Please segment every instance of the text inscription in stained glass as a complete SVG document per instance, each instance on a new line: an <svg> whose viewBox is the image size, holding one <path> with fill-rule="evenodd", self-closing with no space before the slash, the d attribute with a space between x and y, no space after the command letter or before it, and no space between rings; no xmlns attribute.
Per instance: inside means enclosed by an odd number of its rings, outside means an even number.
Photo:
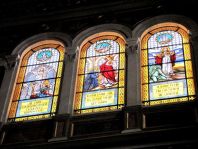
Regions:
<svg viewBox="0 0 198 149"><path fill-rule="evenodd" d="M162 28L156 30L157 32L152 31L153 34L149 36L151 37L145 36L148 40L141 40L143 41L142 45L148 44L142 47L147 47L146 49L142 49L142 59L144 59L142 62L142 67L141 71L142 75L142 86L143 84L142 92L143 102L148 101L144 103L153 102L153 105L155 100L162 100L176 98L181 98L185 97L189 95L188 90L190 87L187 83L188 80L193 77L192 72L192 66L189 54L190 52L188 48L189 43L183 43L184 40L182 35L185 31L179 32L173 30L169 30L168 31L166 27ZM148 92L149 92L146 97L147 92L146 94L143 89L147 86ZM144 62L146 58L147 63ZM186 54L188 51L188 55Z"/></svg>
<svg viewBox="0 0 198 149"><path fill-rule="evenodd" d="M86 111L92 112L97 111L97 107L101 111L105 110L105 108L101 109L100 107L105 107L118 106L119 102L122 106L125 103L118 100L123 100L120 96L118 89L124 88L124 76L125 62L123 48L124 41L118 37L119 38L115 38L108 36L102 36L98 40L94 39L95 43L90 44L92 41L86 44L90 45L88 46L85 44L82 50L83 53L87 54L83 56L81 55L79 66L78 76L77 80L75 109L76 113L82 112L83 113ZM120 47L122 47L122 52L120 51ZM118 41L111 39L119 39Z"/></svg>
<svg viewBox="0 0 198 149"><path fill-rule="evenodd" d="M54 114L56 110L56 106L53 104L57 104L57 94L55 94L59 89L59 85L62 69L62 62L60 61L60 57L63 53L62 46L58 45L50 44L40 46L43 48L36 47L35 50L33 49L30 51L23 57L20 68L19 73L20 76L18 77L16 86L13 98L13 103L10 111L9 118L11 121L30 120L45 117L46 114L49 116ZM51 46L54 48L49 48ZM57 76L57 71L59 73Z"/></svg>

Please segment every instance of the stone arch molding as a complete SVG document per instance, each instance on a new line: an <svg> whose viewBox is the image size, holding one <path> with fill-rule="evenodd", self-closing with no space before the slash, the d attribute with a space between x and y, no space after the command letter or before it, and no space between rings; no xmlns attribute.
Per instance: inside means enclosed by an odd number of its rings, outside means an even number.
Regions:
<svg viewBox="0 0 198 149"><path fill-rule="evenodd" d="M144 32L151 27L156 25L162 23L170 22L182 25L190 31L191 38L197 38L198 34L198 26L194 21L187 17L178 15L160 15L162 16L158 16L147 19L138 24L132 31L132 39L138 42L138 41L141 37Z"/></svg>
<svg viewBox="0 0 198 149"><path fill-rule="evenodd" d="M72 52L76 54L74 63L73 72L72 74L74 74L72 78L72 83L71 91L70 95L71 103L73 106L75 91L76 77L75 77L77 73L78 64L78 60L80 53L80 51L83 45L87 43L86 42L92 39L93 39L94 35L95 37L98 35L105 35L105 33L113 35L117 35L118 36L124 40L125 40L126 44L125 46L126 46L129 39L131 39L131 29L125 26L118 24L104 24L102 25L94 26L87 29L78 34L73 40L72 45ZM72 106L70 112L73 113L73 109Z"/></svg>
<svg viewBox="0 0 198 149"><path fill-rule="evenodd" d="M102 32L114 32L119 34L125 38L126 40L130 38L131 38L131 29L123 25L117 24L101 24L103 25L94 26L89 28L85 30L80 33L74 38L72 43L74 48L80 46L84 40L94 34L96 34Z"/></svg>
<svg viewBox="0 0 198 149"><path fill-rule="evenodd" d="M1 94L4 99L4 103L0 105L1 113L0 117L0 121L5 120L6 114L6 110L9 105L9 101L12 87L18 66L16 62L20 59L20 57L26 48L31 45L42 40L48 40L46 39L56 40L62 43L65 47L66 51L65 51L68 56L66 58L75 60L68 64L65 65L69 66L66 73L66 70L62 73L66 76L64 77L69 77L69 81L66 86L61 89L69 89L69 93L61 96L61 98L65 97L70 101L60 102L59 113L72 113L73 98L75 87L75 76L77 68L77 60L80 48L84 41L88 38L95 34L102 32L113 32L118 34L124 38L126 42L126 46L127 60L126 64L128 67L126 72L127 76L126 80L131 80L133 77L132 81L127 81L126 87L127 89L127 96L126 94L127 102L127 106L141 105L140 100L141 96L139 92L141 88L140 83L140 75L139 71L140 67L139 56L140 50L139 41L143 33L149 28L157 24L167 22L171 22L180 24L187 28L190 32L191 39L190 40L192 44L193 48L193 52L195 56L194 61L198 64L198 58L195 57L198 55L198 27L196 23L192 20L184 16L176 15L161 15L163 16L158 16L145 20L140 23L132 30L128 27L123 25L117 24L104 24L96 26L91 27L85 30L80 33L72 40L68 34L60 33L56 32L44 33L33 36L27 39L20 44L15 48L11 54L12 58L15 57L14 63L15 63L14 67L11 71L6 74L7 76L2 84L3 85L10 79L10 83L6 85L4 89ZM67 105L68 110L64 111L65 107L63 107L64 103ZM68 81L63 80L63 84ZM14 66L11 63L10 66ZM135 92L131 92L132 89ZM132 51L137 51L135 53ZM194 70L198 70L198 68ZM136 74L133 72L137 72Z"/></svg>
<svg viewBox="0 0 198 149"><path fill-rule="evenodd" d="M37 42L44 40L55 40L60 42L66 47L71 47L72 42L71 42L72 40L70 36L68 36L68 34L61 33L57 32L51 32L47 33L44 33L38 34L28 38L28 39L25 40L16 47L11 54L12 55L21 55L27 47L28 47Z"/></svg>
<svg viewBox="0 0 198 149"><path fill-rule="evenodd" d="M140 72L141 65L140 62L140 53L141 49L140 45L142 37L147 33L155 28L157 28L158 25L162 25L167 23L171 23L180 27L188 32L190 37L191 53L193 57L192 58L193 65L194 71L194 75L195 77L197 73L198 74L197 68L198 60L197 61L198 57L198 25L192 20L191 19L184 16L176 15L160 15L162 16L158 16L147 19L138 24L133 30L132 33L132 40L138 43L137 50L138 51L137 72ZM140 74L141 73L137 74L139 76L137 85L138 85L137 87L139 91L141 90L141 86L140 79L141 81ZM140 102L141 100L141 93L138 93L138 98ZM195 86L197 86L196 83Z"/></svg>
<svg viewBox="0 0 198 149"><path fill-rule="evenodd" d="M28 51L25 50L30 50L32 45L34 45L34 47L37 43L41 42L40 46L41 45L43 41L56 41L60 43L65 49L65 54L67 51L67 47L71 47L71 37L66 34L62 33L54 32L48 32L50 33L46 33L38 34L28 38L21 43L16 47L8 58L10 58L6 61L8 62L9 69L7 69L4 75L4 80L3 78L2 86L4 86L4 88L1 88L0 92L1 96L0 113L0 121L3 122L7 120L7 118L11 104L11 97L12 97L16 79L21 59L24 56L22 55Z"/></svg>

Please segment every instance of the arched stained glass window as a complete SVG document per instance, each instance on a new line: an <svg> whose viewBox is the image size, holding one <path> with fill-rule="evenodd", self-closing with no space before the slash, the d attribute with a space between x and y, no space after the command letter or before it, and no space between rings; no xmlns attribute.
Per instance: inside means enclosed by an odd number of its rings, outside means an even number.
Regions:
<svg viewBox="0 0 198 149"><path fill-rule="evenodd" d="M76 114L83 113L97 112L101 111L114 110L123 107L124 103L124 99L125 69L125 42L120 36L114 35L110 35L106 34L102 35L97 34L83 45L81 49L79 61L77 79L76 90L74 107L74 111Z"/></svg>
<svg viewBox="0 0 198 149"><path fill-rule="evenodd" d="M31 46L25 50L25 54L23 54L20 62L20 66L12 99L11 107L9 115L9 121L18 121L39 119L43 118L47 118L55 114L56 110L59 93L60 83L62 74L64 54L64 49L63 45L59 42L52 40L45 40L47 41L42 41Z"/></svg>
<svg viewBox="0 0 198 149"><path fill-rule="evenodd" d="M142 38L141 47L141 58L142 96L143 103L146 105L164 104L169 103L188 101L195 99L195 89L194 85L192 65L191 56L191 51L189 41L189 37L188 30L182 26L174 23L164 23L166 24L161 24L156 27L152 29Z"/></svg>

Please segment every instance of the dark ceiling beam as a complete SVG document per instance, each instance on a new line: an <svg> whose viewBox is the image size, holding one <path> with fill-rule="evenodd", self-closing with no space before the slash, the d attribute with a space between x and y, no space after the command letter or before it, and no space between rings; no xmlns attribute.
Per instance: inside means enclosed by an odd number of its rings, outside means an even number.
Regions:
<svg viewBox="0 0 198 149"><path fill-rule="evenodd" d="M154 9L152 8L156 6L151 1L147 0L140 0L142 1L134 2L134 3L127 1L119 1L111 3L104 3L99 5L87 6L79 7L71 9L52 11L54 12L48 12L44 14L38 14L36 13L31 15L19 17L8 18L0 20L0 27L9 27L21 25L36 23L40 23L45 22L62 20L66 21L77 20L81 20L82 18L86 18L90 16L112 13L113 14L120 13L123 11L134 12L139 10L148 9Z"/></svg>

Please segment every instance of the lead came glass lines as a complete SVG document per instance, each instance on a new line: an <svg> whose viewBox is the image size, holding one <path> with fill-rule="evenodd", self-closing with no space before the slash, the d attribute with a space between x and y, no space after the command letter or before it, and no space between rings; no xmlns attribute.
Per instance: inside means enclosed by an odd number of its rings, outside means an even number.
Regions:
<svg viewBox="0 0 198 149"><path fill-rule="evenodd" d="M44 44L46 45L39 46L32 49L26 53L21 62L21 65L16 83L15 89L12 101L11 108L9 115L9 121L18 121L31 120L43 118L48 118L54 115L56 111L58 95L60 84L61 75L63 66L63 59L59 59L64 56L64 49L62 45L56 44Z"/></svg>
<svg viewBox="0 0 198 149"><path fill-rule="evenodd" d="M125 73L125 61L124 44L124 40L119 37L107 35L108 36L101 36L97 38L91 40L84 45L81 51L79 63L77 80L74 110L75 114L85 113L105 111L109 110L113 110L121 108L124 104L124 95Z"/></svg>
<svg viewBox="0 0 198 149"><path fill-rule="evenodd" d="M142 40L141 60L142 94L142 99L144 104L147 105L163 104L168 103L188 101L195 98L195 92L192 67L191 56L190 51L189 38L186 31L178 27L162 26L162 27L155 29L144 36Z"/></svg>

